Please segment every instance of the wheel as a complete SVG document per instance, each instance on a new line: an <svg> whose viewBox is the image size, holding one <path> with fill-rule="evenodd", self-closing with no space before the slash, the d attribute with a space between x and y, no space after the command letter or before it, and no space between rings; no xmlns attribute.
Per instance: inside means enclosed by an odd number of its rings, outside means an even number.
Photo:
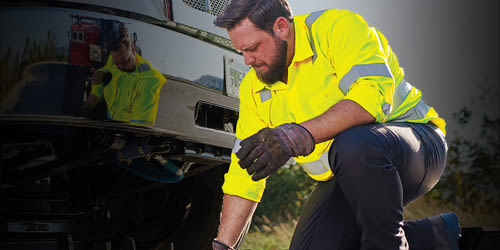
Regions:
<svg viewBox="0 0 500 250"><path fill-rule="evenodd" d="M172 248L176 250L211 250L211 243L217 234L223 197L222 186L228 166L218 166L187 178L177 183L171 183L161 188L146 191L134 192L124 192L124 195L110 196L102 201L106 209L110 211L110 223L116 226L119 230L116 235L120 238L126 235L134 238L136 249L167 249ZM150 183L134 176L120 168L108 168L112 173L96 175L105 177L101 182L110 186L98 188L113 193L117 190L134 190ZM113 176L112 181L108 176Z"/></svg>
<svg viewBox="0 0 500 250"><path fill-rule="evenodd" d="M136 250L136 246L134 238L130 236L126 236L122 238L120 242L120 249L123 250Z"/></svg>
<svg viewBox="0 0 500 250"><path fill-rule="evenodd" d="M223 195L221 187L223 182L223 174L227 171L227 167L217 167L202 174L190 178L193 189L192 198L189 211L183 225L174 235L173 240L174 249L179 250L184 250L201 249L199 250L211 249L212 240L216 237L219 224Z"/></svg>

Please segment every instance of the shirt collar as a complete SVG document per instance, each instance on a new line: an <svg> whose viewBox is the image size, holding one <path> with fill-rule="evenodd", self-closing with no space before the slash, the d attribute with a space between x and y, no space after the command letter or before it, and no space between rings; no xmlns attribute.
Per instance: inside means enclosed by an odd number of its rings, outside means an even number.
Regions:
<svg viewBox="0 0 500 250"><path fill-rule="evenodd" d="M292 66L297 62L301 62L305 60L314 56L314 52L312 51L311 46L309 41L309 37L308 30L303 20L298 18L294 18L294 23L293 21L294 26L295 38L295 51L294 56L292 60L291 65Z"/></svg>
<svg viewBox="0 0 500 250"><path fill-rule="evenodd" d="M309 41L307 28L305 24L302 20L295 18L293 22L294 31L295 37L295 49L294 56L290 65L289 68L294 66L295 63L304 61L314 56L314 53L311 48ZM277 90L283 90L288 88L287 84L283 83L284 82L279 81L271 85L268 85L258 80L258 84L255 89L256 94L264 89ZM256 74L256 72L253 73Z"/></svg>

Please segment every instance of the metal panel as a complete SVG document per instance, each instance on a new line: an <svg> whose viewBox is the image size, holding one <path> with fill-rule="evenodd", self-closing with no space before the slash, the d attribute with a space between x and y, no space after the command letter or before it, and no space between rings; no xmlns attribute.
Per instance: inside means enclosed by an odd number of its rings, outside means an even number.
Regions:
<svg viewBox="0 0 500 250"><path fill-rule="evenodd" d="M234 134L218 130L201 127L196 125L194 121L196 104L201 101L208 103L212 103L231 110L237 110L239 104L238 100L230 97L224 96L212 91L208 91L205 88L183 82L172 80L168 80L161 92L159 107L155 127L164 130L175 131L179 138L183 138L187 140L228 148L232 148L234 141Z"/></svg>
<svg viewBox="0 0 500 250"><path fill-rule="evenodd" d="M0 114L9 115L20 115L44 117L48 115L66 117L75 115L87 97L92 73L106 63L109 52L106 48L106 33L117 23L125 24L135 44L136 50L157 69L167 76L167 81L160 93L160 101L155 129L203 143L231 148L234 138L232 133L198 127L194 122L193 107L201 100L234 110L238 109L237 99L223 95L224 81L224 57L229 56L240 63L244 63L240 55L166 28L126 18L88 11L73 9L45 7L11 7L0 9L0 34L2 38L0 49L1 72L0 77Z"/></svg>

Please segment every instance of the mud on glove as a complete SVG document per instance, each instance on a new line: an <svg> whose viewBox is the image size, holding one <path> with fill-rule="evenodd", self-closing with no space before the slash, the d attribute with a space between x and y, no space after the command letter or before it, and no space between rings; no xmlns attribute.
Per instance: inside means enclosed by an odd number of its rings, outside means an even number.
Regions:
<svg viewBox="0 0 500 250"><path fill-rule="evenodd" d="M249 175L253 174L252 179L257 181L268 176L273 173L287 162L292 157L309 155L314 149L315 145L314 140L311 134L307 129L296 123L287 123L274 128L264 128L255 134L244 140L240 144L241 148L236 154L240 160L239 163L242 168L247 170Z"/></svg>

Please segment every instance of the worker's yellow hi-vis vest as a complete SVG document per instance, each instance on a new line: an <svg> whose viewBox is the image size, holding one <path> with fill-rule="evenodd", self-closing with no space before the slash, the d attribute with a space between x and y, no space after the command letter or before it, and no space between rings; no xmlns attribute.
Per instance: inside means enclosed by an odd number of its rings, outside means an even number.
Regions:
<svg viewBox="0 0 500 250"><path fill-rule="evenodd" d="M112 75L111 80L105 87L103 83L93 85L91 93L95 95L100 99L104 97L107 108L108 118L112 120L126 122L136 125L154 125L156 118L161 87L166 83L166 78L157 70L152 67L150 63L137 54L135 54L136 60L136 69L132 72L124 72L117 68L112 59L112 55L109 55L106 65L98 70L104 72L108 72Z"/></svg>
<svg viewBox="0 0 500 250"><path fill-rule="evenodd" d="M384 36L376 28L371 27L358 15L350 11L332 9L295 17L293 22L295 34L295 54L288 68L288 84L279 81L271 85L267 85L258 80L254 69L250 70L240 85L240 111L236 131L236 140L232 155L230 168L225 177L223 188L224 193L238 196L255 201L260 201L265 185L265 180L254 182L245 170L241 169L235 154L239 148L239 142L266 127L276 127L284 123L300 123L320 115L336 103L344 99L352 100L360 105L376 118L376 122L408 122L423 123L432 122L444 132L445 122L438 115L435 110L423 101L421 92L404 79L404 72ZM333 175L328 163L327 155L333 140L317 144L314 151L308 156L294 158L314 180L324 181L331 179Z"/></svg>

